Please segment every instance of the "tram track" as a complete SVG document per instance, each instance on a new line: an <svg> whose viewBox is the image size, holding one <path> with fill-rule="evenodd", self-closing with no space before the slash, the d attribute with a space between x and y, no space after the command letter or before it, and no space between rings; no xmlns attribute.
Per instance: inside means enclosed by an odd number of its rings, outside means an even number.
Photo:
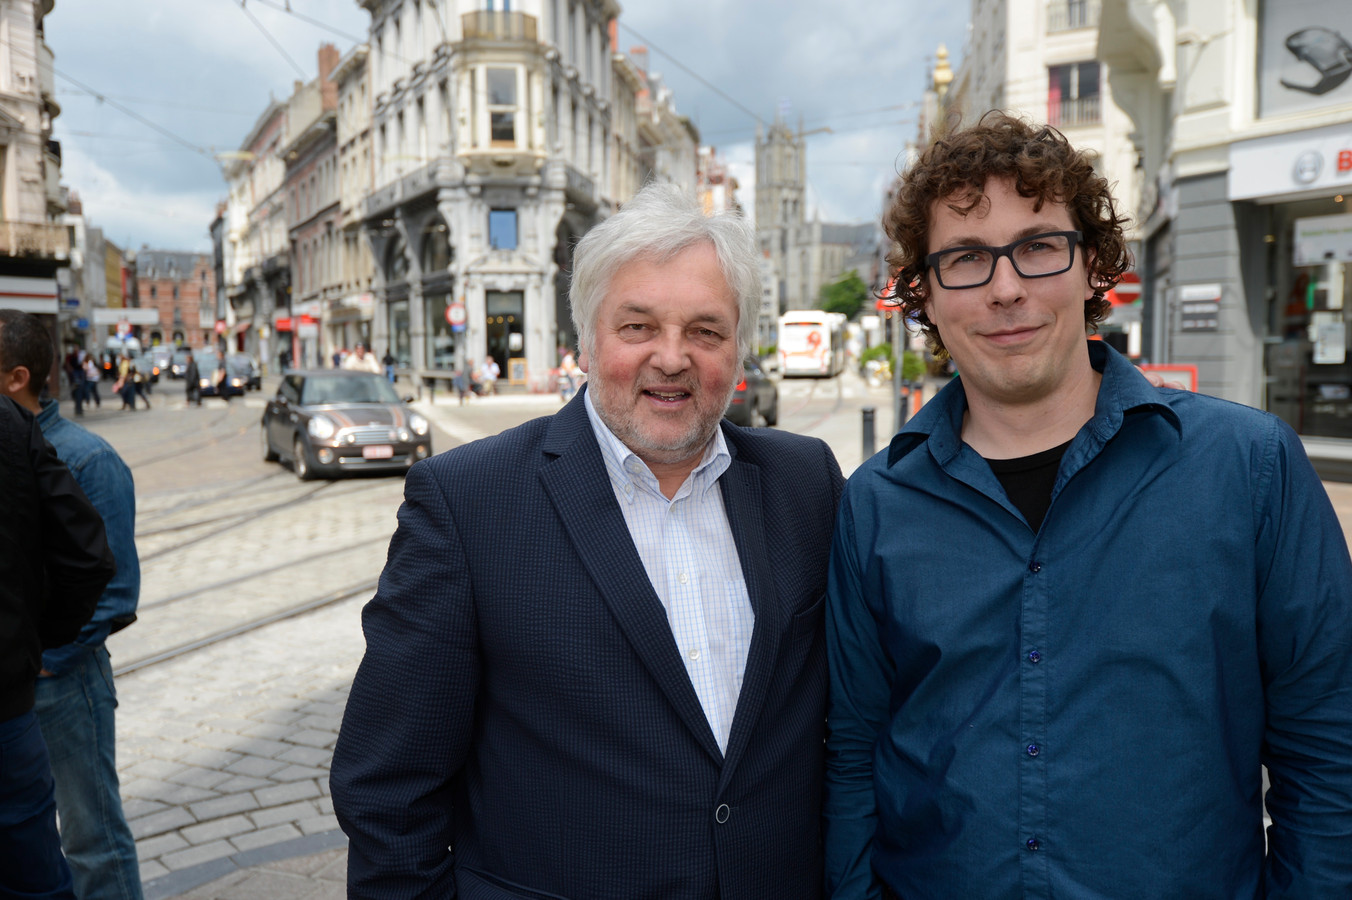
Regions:
<svg viewBox="0 0 1352 900"><path fill-rule="evenodd" d="M152 610L191 600L220 590L238 585L323 559L346 554L377 542L388 543L387 536L376 539L362 540L296 558L289 558L285 562L265 568L254 570L209 584L139 604L138 611L143 613Z"/></svg>
<svg viewBox="0 0 1352 900"><path fill-rule="evenodd" d="M120 676L143 670L286 620L374 591L379 582L377 577L316 597L275 612L248 620L193 640L184 642L133 660L113 668L114 677Z"/></svg>

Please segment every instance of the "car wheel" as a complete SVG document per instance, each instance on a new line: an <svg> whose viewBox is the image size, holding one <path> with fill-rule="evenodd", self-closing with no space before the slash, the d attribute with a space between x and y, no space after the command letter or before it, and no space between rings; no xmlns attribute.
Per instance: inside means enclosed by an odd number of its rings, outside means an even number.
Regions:
<svg viewBox="0 0 1352 900"><path fill-rule="evenodd" d="M309 452L303 439L298 436L295 440L293 451L293 465L294 471L299 480L306 481L311 480L315 477L309 456Z"/></svg>
<svg viewBox="0 0 1352 900"><path fill-rule="evenodd" d="M264 462L273 462L278 460L279 456L272 446L269 437L266 423L260 427L261 437L262 455Z"/></svg>
<svg viewBox="0 0 1352 900"><path fill-rule="evenodd" d="M777 397L771 404L769 410L762 414L767 427L774 427L777 423Z"/></svg>

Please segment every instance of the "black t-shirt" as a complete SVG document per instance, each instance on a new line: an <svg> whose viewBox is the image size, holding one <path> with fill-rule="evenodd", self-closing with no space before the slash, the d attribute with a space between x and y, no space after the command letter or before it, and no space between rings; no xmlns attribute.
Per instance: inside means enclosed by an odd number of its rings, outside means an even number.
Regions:
<svg viewBox="0 0 1352 900"><path fill-rule="evenodd" d="M1061 460L1070 440L1058 446L1028 456L1011 459L987 459L988 463L1003 487L1010 501L1023 515L1034 532L1038 530L1049 506Z"/></svg>

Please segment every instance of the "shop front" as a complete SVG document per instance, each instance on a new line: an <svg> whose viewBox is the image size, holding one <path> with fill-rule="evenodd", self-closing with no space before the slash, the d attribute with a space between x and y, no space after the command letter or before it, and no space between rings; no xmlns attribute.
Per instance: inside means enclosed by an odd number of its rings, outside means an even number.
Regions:
<svg viewBox="0 0 1352 900"><path fill-rule="evenodd" d="M1231 201L1236 203L1240 253L1266 302L1252 307L1263 312L1263 407L1278 415L1305 438L1352 440L1352 363L1347 354L1352 314L1352 126L1334 126L1238 142L1231 147L1229 181Z"/></svg>

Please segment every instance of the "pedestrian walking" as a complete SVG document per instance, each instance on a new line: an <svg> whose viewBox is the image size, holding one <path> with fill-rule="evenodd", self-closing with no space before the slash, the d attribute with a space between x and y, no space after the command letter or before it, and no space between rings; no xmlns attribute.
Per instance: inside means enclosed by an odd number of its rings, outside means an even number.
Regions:
<svg viewBox="0 0 1352 900"><path fill-rule="evenodd" d="M62 365L62 370L66 377L69 385L76 416L83 416L83 407L86 401L86 385L85 374L80 352L77 348L72 346L64 358Z"/></svg>
<svg viewBox="0 0 1352 900"><path fill-rule="evenodd" d="M367 349L364 343L359 342L354 345L354 351L343 362L342 368L349 371L359 371L380 374L382 370L380 362Z"/></svg>
<svg viewBox="0 0 1352 900"><path fill-rule="evenodd" d="M200 378L201 379L200 371L193 353L190 349L186 355L184 372L186 403L200 407L202 403Z"/></svg>
<svg viewBox="0 0 1352 900"><path fill-rule="evenodd" d="M101 398L99 390L99 385L101 378L100 368L92 355L86 355L83 364L83 368L85 373L86 405L91 398L97 408L101 408Z"/></svg>
<svg viewBox="0 0 1352 900"><path fill-rule="evenodd" d="M495 358L490 355L485 360L480 370L480 380L482 387L483 395L496 395L496 382L500 376L500 367Z"/></svg>
<svg viewBox="0 0 1352 900"><path fill-rule="evenodd" d="M145 408L149 409L151 405L148 397L149 375L141 371L141 366L145 364L131 361L129 371L134 394L132 404L135 409L135 398L139 398L145 403Z"/></svg>
<svg viewBox="0 0 1352 900"><path fill-rule="evenodd" d="M396 368L397 361L388 348L382 359L382 362L386 376L391 384L395 383L396 379Z"/></svg>
<svg viewBox="0 0 1352 900"><path fill-rule="evenodd" d="M130 469L107 441L61 416L56 400L39 400L45 378L31 376L51 353L45 328L34 315L0 309L0 371L18 374L0 382L0 392L36 417L36 423L102 519L108 544L116 564L116 573L103 590L93 614L73 642L44 651L33 706L50 756L62 847L73 874L75 893L82 900L142 900L136 845L122 809L115 757L115 711L117 701L105 639L135 621L140 585L140 566L135 544L135 491Z"/></svg>
<svg viewBox="0 0 1352 900"><path fill-rule="evenodd" d="M229 381L225 353L217 348L216 354L215 367L211 377L211 381L217 396L229 403L230 397L228 391Z"/></svg>

